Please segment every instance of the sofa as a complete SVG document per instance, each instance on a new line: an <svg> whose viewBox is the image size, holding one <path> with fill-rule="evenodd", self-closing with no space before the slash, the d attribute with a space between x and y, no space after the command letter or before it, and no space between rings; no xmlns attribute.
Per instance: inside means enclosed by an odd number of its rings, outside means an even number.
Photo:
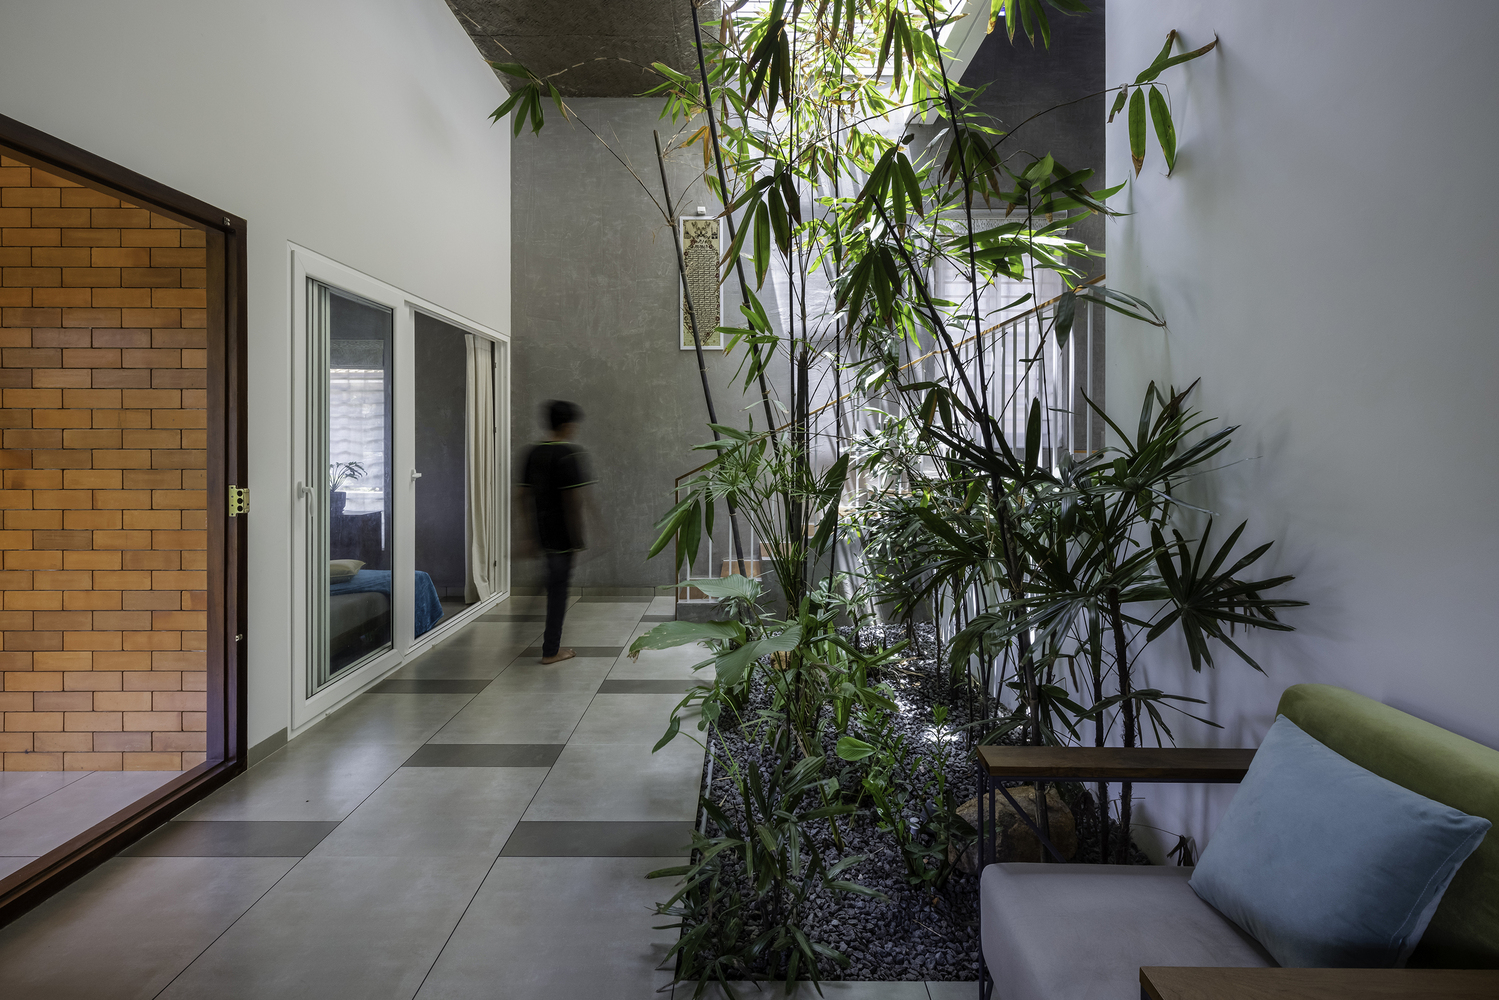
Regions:
<svg viewBox="0 0 1499 1000"><path fill-rule="evenodd" d="M986 979L998 1000L1124 999L1140 995L1140 969L1146 966L1275 967L1275 961L1256 940L1199 897L1187 882L1194 869L1179 867L999 863L983 868L980 891L982 960ZM1423 796L1499 825L1499 752L1339 687L1305 684L1285 690L1277 711L1319 742L1363 768ZM1452 880L1409 961L1411 967L1499 969L1499 836L1489 836L1474 850ZM1052 775L1033 774L1034 779L1077 780L1077 769L1056 768Z"/></svg>

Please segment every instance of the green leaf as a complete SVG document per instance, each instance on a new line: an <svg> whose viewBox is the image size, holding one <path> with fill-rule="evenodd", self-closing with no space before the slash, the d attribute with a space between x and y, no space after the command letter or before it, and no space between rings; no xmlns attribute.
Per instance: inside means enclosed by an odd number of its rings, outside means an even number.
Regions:
<svg viewBox="0 0 1499 1000"><path fill-rule="evenodd" d="M1069 289L1061 296L1056 308L1054 325L1058 347L1065 348L1075 319L1076 293Z"/></svg>
<svg viewBox="0 0 1499 1000"><path fill-rule="evenodd" d="M1148 83L1156 79L1164 70L1200 57L1215 49L1218 43L1216 34L1213 42L1194 50L1155 63L1142 74L1136 83Z"/></svg>
<svg viewBox="0 0 1499 1000"><path fill-rule="evenodd" d="M1033 475L1038 465L1042 434L1042 419L1040 399L1036 396L1032 401L1027 423L1025 453L1025 463L1028 475Z"/></svg>
<svg viewBox="0 0 1499 1000"><path fill-rule="evenodd" d="M1169 108L1165 99L1157 87L1151 86L1149 94L1149 105L1151 119L1168 167L1168 176L1174 167L1176 156L1176 135Z"/></svg>
<svg viewBox="0 0 1499 1000"><path fill-rule="evenodd" d="M673 621L659 624L633 642L628 651L632 656L643 650L672 648L697 642L712 641L741 641L744 637L744 628L737 622L725 621L695 622Z"/></svg>
<svg viewBox="0 0 1499 1000"><path fill-rule="evenodd" d="M769 211L763 199L755 212L753 257L756 274L756 287L762 287L769 264L771 239L771 225Z"/></svg>
<svg viewBox="0 0 1499 1000"><path fill-rule="evenodd" d="M850 736L843 736L836 743L836 753L841 759L852 761L862 760L877 752L874 746Z"/></svg>
<svg viewBox="0 0 1499 1000"><path fill-rule="evenodd" d="M652 753L658 752L673 740L680 730L680 718L674 713L671 717L667 731L659 741L653 746Z"/></svg>
<svg viewBox="0 0 1499 1000"><path fill-rule="evenodd" d="M1111 124L1119 112L1124 108L1130 92L1130 88L1126 85L1121 88L1111 108L1107 123Z"/></svg>
<svg viewBox="0 0 1499 1000"><path fill-rule="evenodd" d="M762 595L764 588L760 582L736 573L726 577L688 580L679 585L695 587L707 596L719 600L739 600L749 604L756 603Z"/></svg>
<svg viewBox="0 0 1499 1000"><path fill-rule="evenodd" d="M1133 165L1138 176L1144 164L1146 133L1146 108L1144 93L1137 88L1129 99L1128 124L1129 141Z"/></svg>
<svg viewBox="0 0 1499 1000"><path fill-rule="evenodd" d="M1154 78L1159 72L1161 67L1170 56L1171 50L1178 37L1178 32L1174 29L1169 31L1162 48L1149 66L1137 76L1135 83L1138 86Z"/></svg>
<svg viewBox="0 0 1499 1000"><path fill-rule="evenodd" d="M753 662L773 652L785 652L795 649L800 644L802 633L801 625L794 625L778 635L750 642L728 653L721 655L716 661L716 675L720 683L726 686L732 686L738 683Z"/></svg>

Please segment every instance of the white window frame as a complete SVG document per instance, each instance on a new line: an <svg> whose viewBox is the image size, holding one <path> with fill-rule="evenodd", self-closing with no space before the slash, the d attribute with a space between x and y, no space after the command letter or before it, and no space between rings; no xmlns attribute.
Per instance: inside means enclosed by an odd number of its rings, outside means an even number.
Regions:
<svg viewBox="0 0 1499 1000"><path fill-rule="evenodd" d="M295 243L289 243L291 294L293 417L289 446L293 515L291 536L292 642L290 661L290 739L295 737L424 651L461 623L467 623L510 596L510 534L511 452L509 438L510 384L510 336ZM309 692L310 593L309 500L301 492L308 460L309 382L308 283L311 279L391 308L393 316L393 451L391 462L394 503L392 559L392 648L340 673L314 692ZM496 494L500 575L498 591L420 637L414 637L414 479L410 473L418 470L415 452L414 399L415 316L420 312L495 343Z"/></svg>

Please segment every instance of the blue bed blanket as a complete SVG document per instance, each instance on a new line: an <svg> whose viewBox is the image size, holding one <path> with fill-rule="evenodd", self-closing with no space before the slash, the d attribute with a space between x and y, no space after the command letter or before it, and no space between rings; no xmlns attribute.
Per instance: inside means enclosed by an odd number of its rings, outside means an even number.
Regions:
<svg viewBox="0 0 1499 1000"><path fill-rule="evenodd" d="M442 617L443 611L438 593L428 573L421 571L415 571L415 636L420 636L431 630ZM382 592L390 598L392 571L360 570L351 579L330 584L330 595L366 592Z"/></svg>

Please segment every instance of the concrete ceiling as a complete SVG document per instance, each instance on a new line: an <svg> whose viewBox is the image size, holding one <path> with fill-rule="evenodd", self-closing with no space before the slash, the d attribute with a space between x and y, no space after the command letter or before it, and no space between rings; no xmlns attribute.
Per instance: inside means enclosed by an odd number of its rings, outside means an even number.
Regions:
<svg viewBox="0 0 1499 1000"><path fill-rule="evenodd" d="M562 95L578 97L624 97L637 95L661 82L647 67L657 60L685 72L696 69L690 0L446 0L452 10L486 60L518 63L555 84ZM699 9L703 22L716 20L718 3L711 0ZM513 88L513 79L497 73L506 85Z"/></svg>

